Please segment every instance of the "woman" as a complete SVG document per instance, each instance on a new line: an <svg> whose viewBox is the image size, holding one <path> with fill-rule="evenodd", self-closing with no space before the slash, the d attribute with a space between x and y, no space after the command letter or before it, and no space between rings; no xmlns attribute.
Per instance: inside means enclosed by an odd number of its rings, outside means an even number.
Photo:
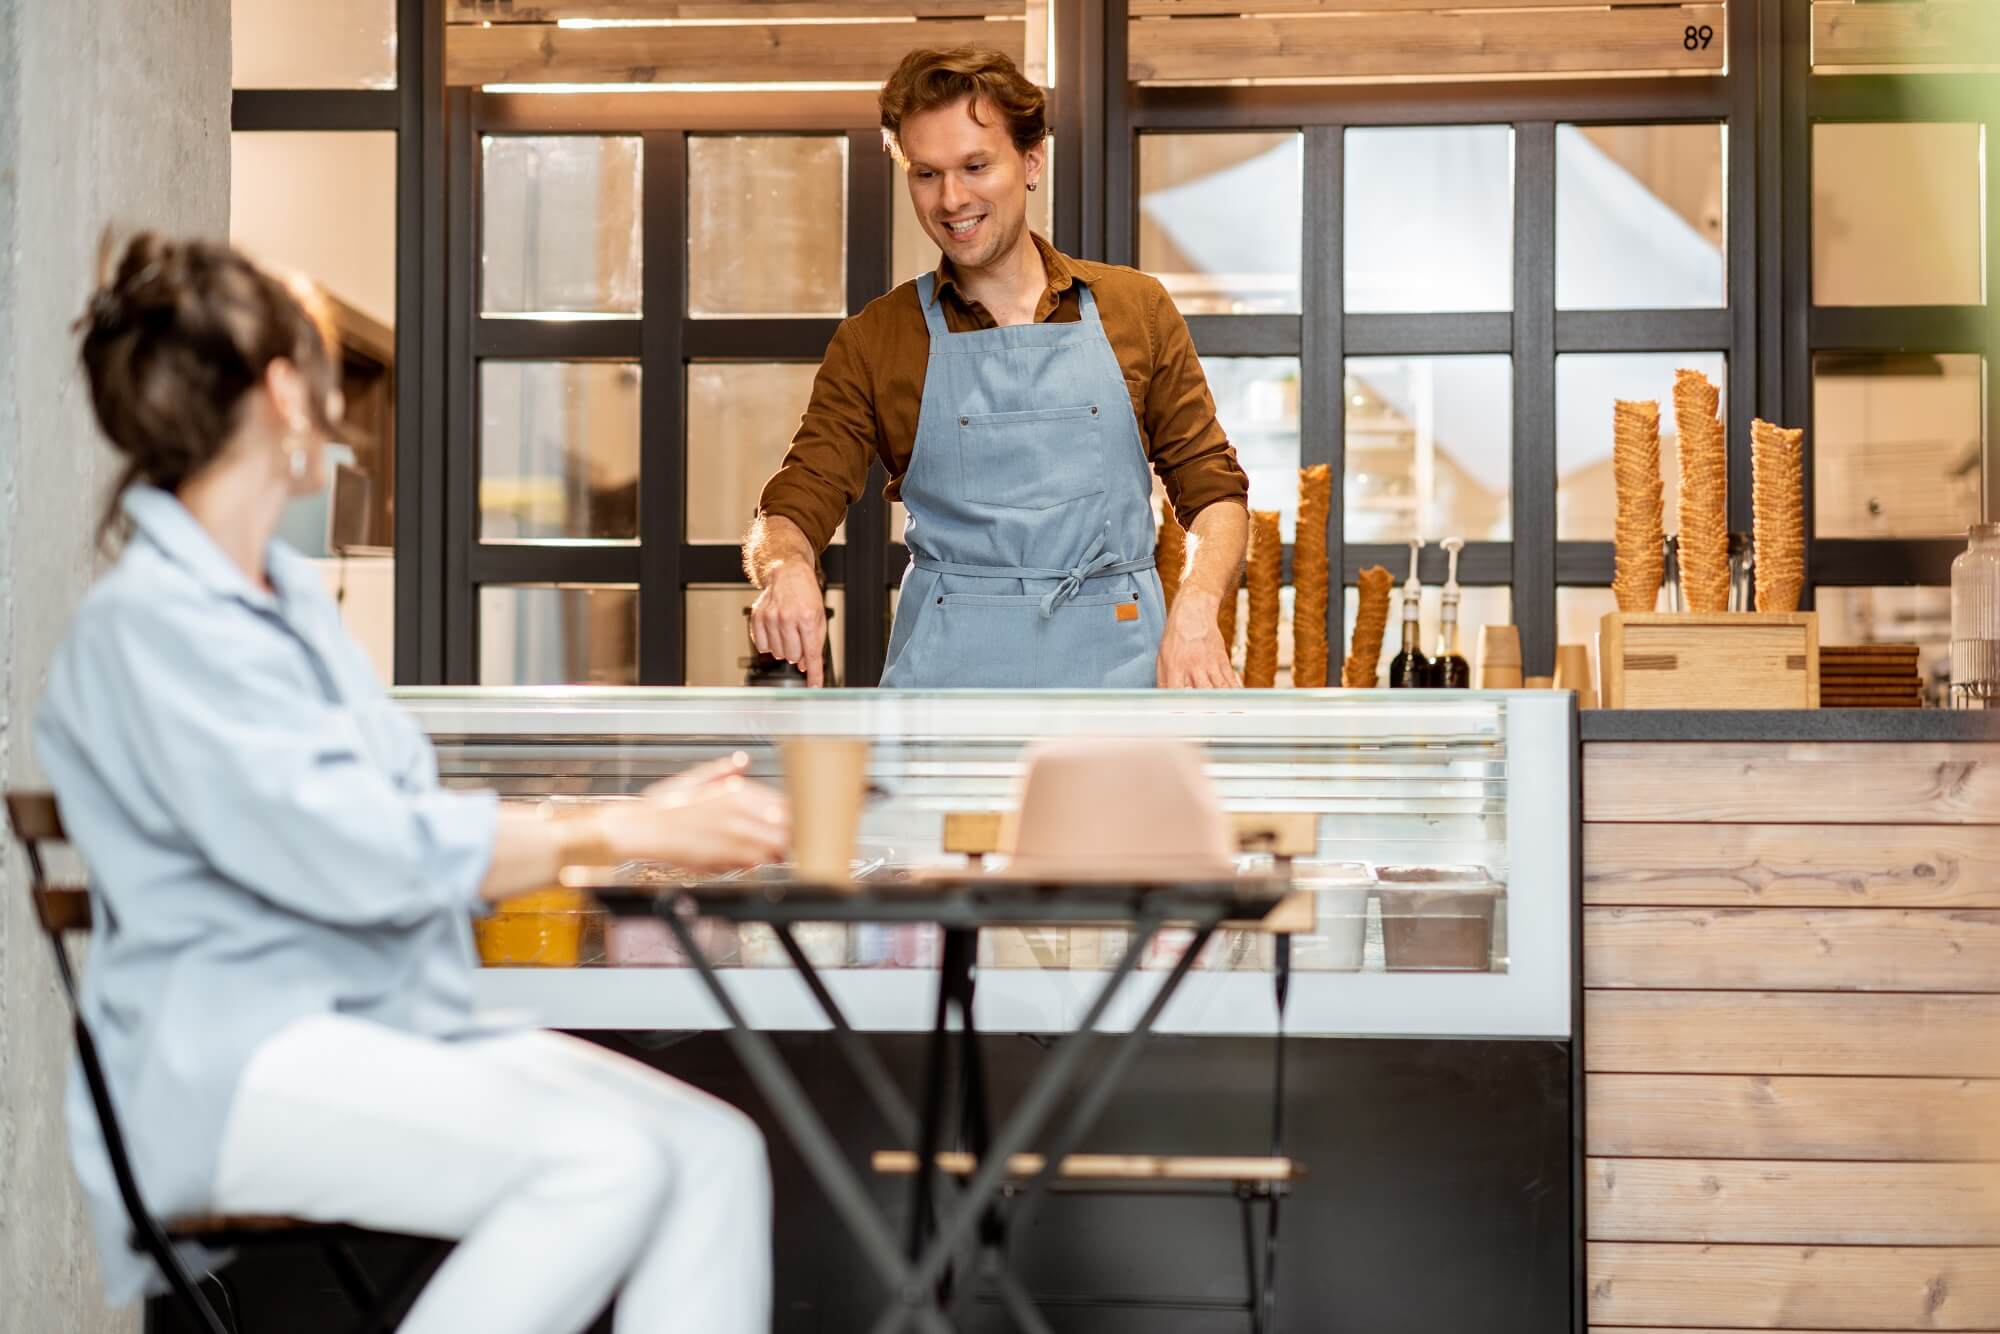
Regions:
<svg viewBox="0 0 2000 1334"><path fill-rule="evenodd" d="M156 1213L284 1214L460 1240L401 1327L405 1334L543 1334L581 1328L619 1291L618 1331L769 1330L769 1181L762 1139L741 1112L646 1068L556 1034L483 1030L472 1009L470 914L553 881L563 864L642 858L713 870L778 860L788 835L781 800L742 777L742 757L705 767L573 820L549 821L483 793L442 790L428 739L384 695L309 563L272 537L286 502L323 485L322 448L339 426L338 353L315 293L274 278L225 245L136 237L83 317L82 357L99 423L125 461L105 527L122 511L133 531L118 564L89 592L53 665L35 736L72 838L89 863L100 909L83 999L148 1203ZM68 1102L75 1165L91 1199L109 1292L125 1301L145 1287L151 1266L131 1251L96 1124L74 1073Z"/></svg>

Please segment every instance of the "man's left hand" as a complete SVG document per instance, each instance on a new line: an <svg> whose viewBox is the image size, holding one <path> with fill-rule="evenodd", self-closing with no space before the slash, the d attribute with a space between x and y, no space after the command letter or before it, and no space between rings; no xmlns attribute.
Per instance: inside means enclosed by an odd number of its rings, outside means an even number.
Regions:
<svg viewBox="0 0 2000 1334"><path fill-rule="evenodd" d="M1157 681L1160 688L1235 689L1242 687L1240 678L1232 666L1218 626L1219 598L1204 591L1183 587L1176 597L1165 627L1158 658Z"/></svg>

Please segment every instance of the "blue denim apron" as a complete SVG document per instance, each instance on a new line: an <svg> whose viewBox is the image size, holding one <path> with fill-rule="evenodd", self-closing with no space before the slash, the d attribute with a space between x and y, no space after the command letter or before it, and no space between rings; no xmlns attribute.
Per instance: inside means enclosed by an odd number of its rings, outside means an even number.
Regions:
<svg viewBox="0 0 2000 1334"><path fill-rule="evenodd" d="M1123 376L1089 287L1078 282L1081 318L1075 323L1037 323L950 334L935 296L935 275L925 274L916 287L930 333L930 355L912 458L902 483L912 564L905 575L882 685L907 688L994 687L1135 688L1153 687L1166 607L1155 565L1150 469Z"/></svg>

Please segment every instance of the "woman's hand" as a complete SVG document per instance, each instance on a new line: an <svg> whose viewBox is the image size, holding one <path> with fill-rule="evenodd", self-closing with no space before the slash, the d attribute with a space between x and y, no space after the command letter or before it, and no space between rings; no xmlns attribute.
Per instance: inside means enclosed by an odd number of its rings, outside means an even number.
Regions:
<svg viewBox="0 0 2000 1334"><path fill-rule="evenodd" d="M782 861L789 842L789 819L784 800L777 791L741 776L747 760L734 756L649 787L638 801L610 803L599 817L605 841L620 860L658 861L697 871L729 870Z"/></svg>

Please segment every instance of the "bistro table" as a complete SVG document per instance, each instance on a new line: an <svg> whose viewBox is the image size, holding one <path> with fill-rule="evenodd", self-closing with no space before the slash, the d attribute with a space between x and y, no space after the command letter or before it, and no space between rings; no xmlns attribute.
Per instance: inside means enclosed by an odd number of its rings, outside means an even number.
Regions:
<svg viewBox="0 0 2000 1334"><path fill-rule="evenodd" d="M987 1278L1019 1328L1037 1334L1049 1329L1020 1281L1008 1270L1004 1230L1034 1207L1138 1057L1148 1035L1219 924L1264 919L1291 887L1282 875L1210 881L1049 881L986 875L869 878L848 886L753 879L642 886L625 883L589 887L610 915L662 918L728 1022L729 1041L891 1296L872 1334L892 1334L913 1324L929 1334L952 1334L949 1274L954 1260L976 1235ZM692 931L699 917L770 927L829 1022L836 1044L893 1135L917 1151L907 1231L903 1244L768 1035L749 1025ZM992 1124L979 1065L972 1007L978 932L983 928L1064 925L1130 927L1127 950L1105 976L1073 1032L1064 1035L1003 1121ZM922 1114L913 1110L874 1049L851 1025L793 933L796 924L805 923L935 925L943 932L938 995L926 1062ZM1097 1025L1164 925L1191 928L1191 939L1129 1032L1102 1032ZM957 1014L963 1097L961 1121L978 1165L960 1188L934 1168L944 1130L952 1015ZM1071 1111L1046 1142L1038 1172L1010 1170L1011 1161L1041 1137L1066 1095L1074 1094ZM996 1207L1004 1189L1013 1200L1005 1220ZM1089 1059L1101 1043L1113 1048L1103 1061Z"/></svg>

